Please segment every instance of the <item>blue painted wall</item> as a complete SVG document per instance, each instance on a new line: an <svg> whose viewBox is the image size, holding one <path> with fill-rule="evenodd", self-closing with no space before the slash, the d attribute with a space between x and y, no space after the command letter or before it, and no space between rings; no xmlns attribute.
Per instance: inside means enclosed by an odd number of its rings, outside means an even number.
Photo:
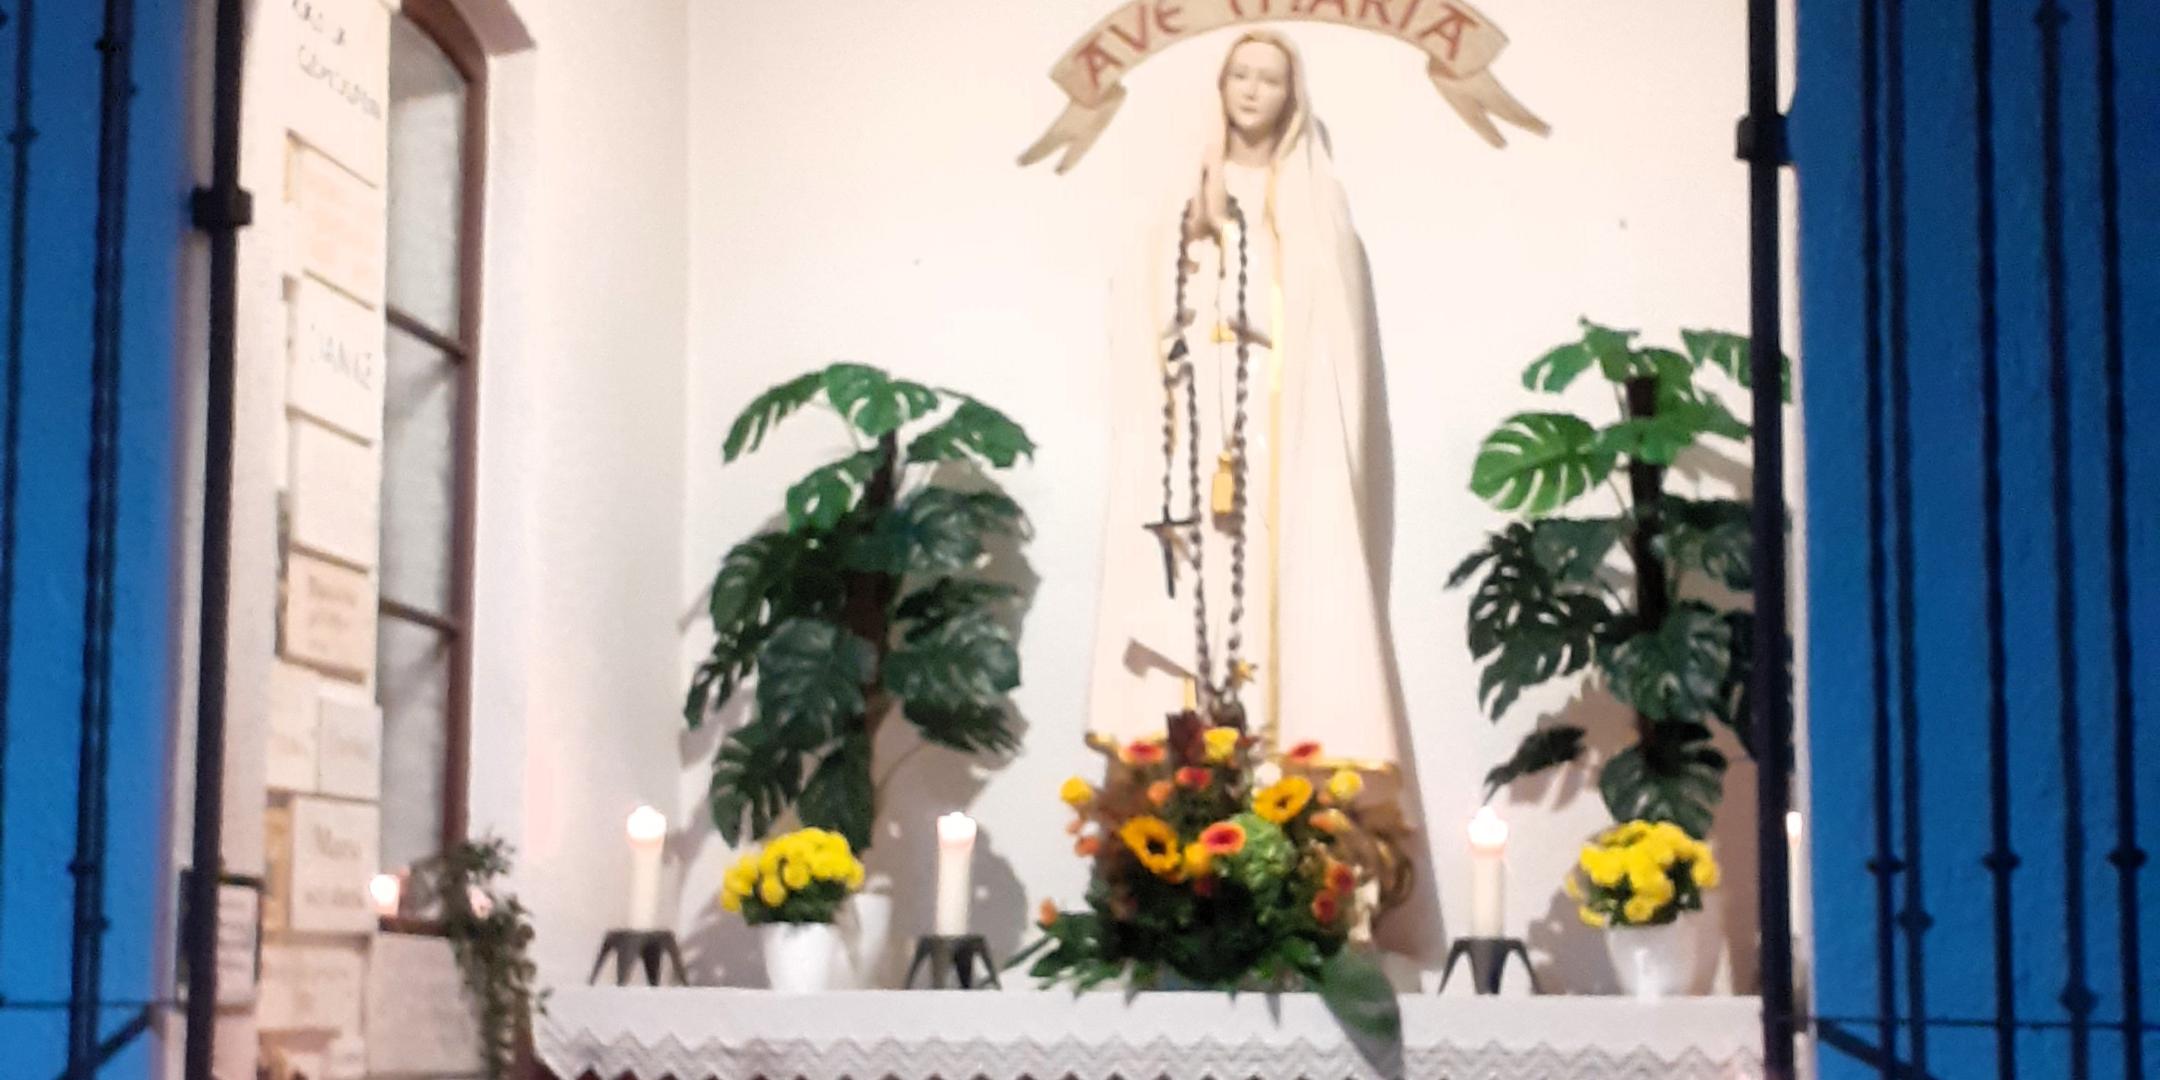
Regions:
<svg viewBox="0 0 2160 1080"><path fill-rule="evenodd" d="M2160 842L2160 366L2150 354L2160 335L2160 4L2116 2L2112 38L2094 1L1994 3L1869 0L1801 4L1793 139L1799 183L1807 509L1816 966L1824 1077L1880 1076L1886 1058L1950 1078L2160 1075L2160 885L2136 854ZM2106 258L2101 48L2113 48L2120 259ZM2122 364L2111 375L2108 336L2119 327ZM2119 274L2120 304L2110 310L2109 268Z"/></svg>
<svg viewBox="0 0 2160 1080"><path fill-rule="evenodd" d="M78 745L83 694L92 387L91 350L99 123L99 53L105 5L87 0L36 2L31 46L28 211L22 236L15 236L4 208L13 192L13 146L0 142L0 252L22 246L24 298L19 398L19 469L10 625L0 881L0 1078L58 1076L64 1057L70 964ZM131 132L118 393L116 560L112 574L110 809L101 1000L115 1003L101 1015L102 1031L118 1029L149 999L169 998L157 937L171 890L168 844L179 561L178 281L186 236L187 33L185 0L137 0ZM24 0L0 0L0 128L13 131L20 97ZM139 1038L99 1075L151 1076L151 1048Z"/></svg>

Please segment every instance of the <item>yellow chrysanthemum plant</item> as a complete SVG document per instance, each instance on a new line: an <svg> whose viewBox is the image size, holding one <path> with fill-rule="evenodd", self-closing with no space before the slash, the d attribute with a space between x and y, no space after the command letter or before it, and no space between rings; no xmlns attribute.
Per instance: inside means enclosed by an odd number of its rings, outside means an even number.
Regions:
<svg viewBox="0 0 2160 1080"><path fill-rule="evenodd" d="M1582 922L1598 928L1668 924L1685 912L1700 911L1703 893L1718 886L1722 872L1709 846L1673 823L1635 820L1603 830L1581 849L1576 867L1564 881L1564 889L1577 903Z"/></svg>
<svg viewBox="0 0 2160 1080"><path fill-rule="evenodd" d="M837 909L863 883L864 869L842 834L818 828L806 828L771 839L761 850L744 853L725 873L719 902L724 910L740 914L749 925L772 923L830 923Z"/></svg>
<svg viewBox="0 0 2160 1080"><path fill-rule="evenodd" d="M1329 765L1317 745L1305 743L1273 756L1240 727L1207 725L1190 712L1172 718L1169 735L1098 748L1109 759L1101 786L1076 775L1062 784L1057 794L1076 814L1069 828L1077 854L1092 861L1093 871L1084 909L1067 912L1045 899L1038 920L1044 934L1013 959L1041 980L1087 989L1123 976L1135 987L1182 984L1233 991L1254 988L1318 989L1346 1025L1385 1038L1399 1029L1393 993L1371 958L1350 942L1370 912L1371 838L1360 821L1391 811L1356 771Z"/></svg>

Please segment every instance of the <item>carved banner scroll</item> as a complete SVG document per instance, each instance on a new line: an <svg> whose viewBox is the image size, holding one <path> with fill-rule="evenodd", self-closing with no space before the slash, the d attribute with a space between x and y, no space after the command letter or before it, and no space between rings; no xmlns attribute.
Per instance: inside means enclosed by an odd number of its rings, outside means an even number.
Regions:
<svg viewBox="0 0 2160 1080"><path fill-rule="evenodd" d="M1494 120L1498 119L1543 136L1550 128L1503 88L1488 68L1508 43L1505 34L1488 18L1461 0L1133 0L1096 25L1056 62L1050 77L1072 100L1050 129L1020 156L1022 166L1034 164L1062 148L1057 173L1071 169L1104 131L1127 95L1121 79L1141 63L1180 41L1230 25L1292 20L1332 23L1380 33L1419 48L1427 56L1427 74L1445 101L1493 147L1506 144Z"/></svg>

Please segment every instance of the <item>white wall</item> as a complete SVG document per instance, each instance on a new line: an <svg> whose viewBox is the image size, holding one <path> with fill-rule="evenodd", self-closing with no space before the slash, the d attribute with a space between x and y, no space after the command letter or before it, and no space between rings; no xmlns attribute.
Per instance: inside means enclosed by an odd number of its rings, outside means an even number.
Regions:
<svg viewBox="0 0 2160 1080"><path fill-rule="evenodd" d="M683 0L521 0L515 6L536 47L494 63L481 403L471 790L473 830L496 830L518 845L515 888L535 913L542 982L582 982L603 932L623 923L624 890L595 883L624 881L630 873L621 822L638 802L666 802L675 773L678 687L674 616L681 589L684 352L687 56Z"/></svg>
<svg viewBox="0 0 2160 1080"><path fill-rule="evenodd" d="M717 447L732 414L763 386L840 357L979 392L1028 425L1043 451L1010 485L1038 526L1029 557L1043 582L1026 619L1019 707L1030 726L1020 759L987 774L935 749L917 758L897 840L880 840L885 865L926 867L928 814L961 803L986 822L990 892L983 913L996 948L1010 948L1037 896L1077 901L1085 869L1066 849L1054 784L1096 762L1080 745L1108 429L1103 376L1109 283L1141 228L1183 195L1158 181L1194 158L1190 118L1204 107L1224 38L1185 43L1130 76L1132 98L1086 161L1064 178L1013 161L1062 107L1047 66L1110 6L1098 0L890 5L856 1L810 5L695 5L690 17L690 307L684 563L678 601L689 607L727 546L766 520L788 480L835 447L833 429L799 419L761 455L723 471ZM1461 826L1478 802L1480 776L1561 693L1527 699L1498 729L1480 718L1462 629L1467 596L1442 590L1446 570L1502 520L1466 492L1477 441L1506 414L1535 404L1517 382L1522 367L1587 315L1677 344L1678 326L1746 327L1745 170L1733 159L1732 126L1744 102L1744 11L1732 4L1693 0L1668 5L1487 5L1514 42L1495 71L1555 132L1491 151L1430 90L1417 55L1395 42L1330 26L1293 25L1372 264L1382 328L1397 477L1393 614L1440 904L1457 919L1467 906ZM1509 917L1578 989L1610 984L1598 943L1555 892L1577 842L1604 819L1594 788L1577 771L1500 797L1516 828ZM709 901L726 853L711 839L697 847L681 910L710 974L755 979L740 926L718 921ZM1745 766L1733 774L1717 839L1731 861L1725 898L1742 942L1752 921L1752 782ZM686 743L680 807L700 830L708 739ZM903 878L898 934L920 929L929 882ZM1426 898L1410 932L1430 963L1440 942ZM1571 405L1602 416L1602 387L1588 387Z"/></svg>

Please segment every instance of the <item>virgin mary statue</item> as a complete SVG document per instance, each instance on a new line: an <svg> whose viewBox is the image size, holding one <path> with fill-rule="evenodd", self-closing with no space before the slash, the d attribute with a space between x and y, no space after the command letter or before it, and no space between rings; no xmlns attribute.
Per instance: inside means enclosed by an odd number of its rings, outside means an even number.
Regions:
<svg viewBox="0 0 2160 1080"><path fill-rule="evenodd" d="M1219 718L1234 718L1278 748L1316 740L1327 759L1384 772L1398 760L1394 672L1377 596L1367 427L1377 365L1363 257L1296 49L1280 35L1252 31L1234 41L1218 79L1221 113L1139 268L1114 288L1112 469L1089 709L1090 737L1122 741L1162 732L1166 714L1191 707Z"/></svg>

